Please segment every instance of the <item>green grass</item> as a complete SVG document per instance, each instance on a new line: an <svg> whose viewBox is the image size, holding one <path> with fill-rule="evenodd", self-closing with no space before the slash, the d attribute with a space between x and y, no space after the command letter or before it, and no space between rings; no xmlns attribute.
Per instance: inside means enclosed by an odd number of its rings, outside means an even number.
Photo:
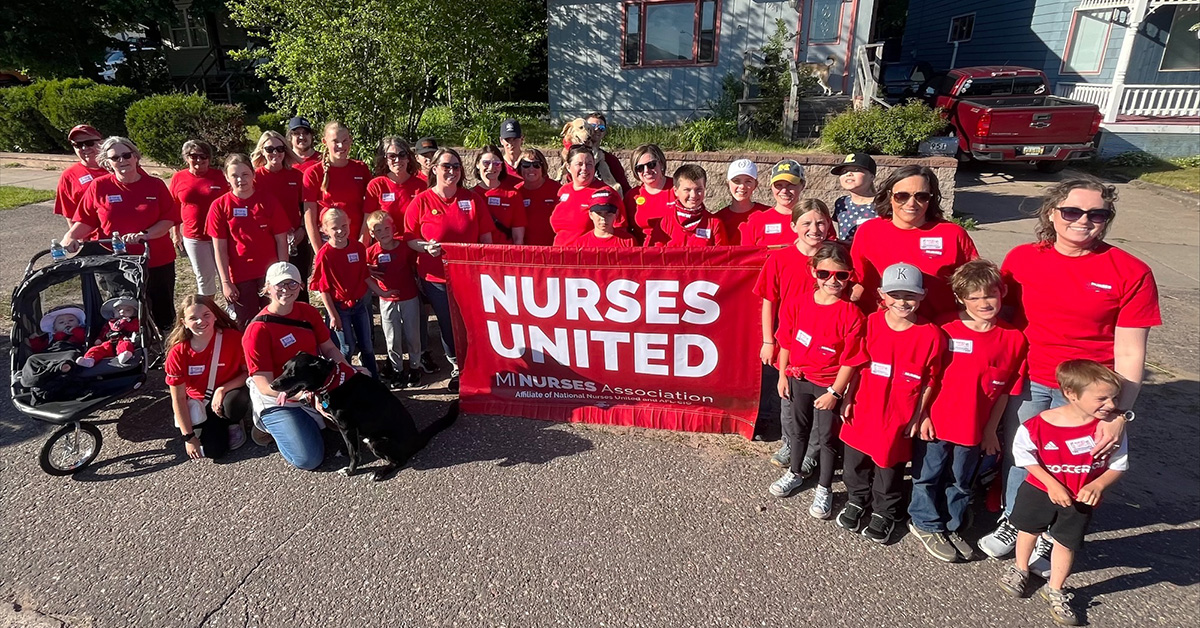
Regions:
<svg viewBox="0 0 1200 628"><path fill-rule="evenodd" d="M1121 155L1105 162L1093 162L1087 166L1088 170L1098 175L1127 180L1139 180L1168 187L1190 193L1200 192L1200 165L1197 157L1164 160L1142 153Z"/></svg>
<svg viewBox="0 0 1200 628"><path fill-rule="evenodd" d="M42 190L12 186L0 186L0 210L14 208L35 203L43 202L54 198L54 191Z"/></svg>
<svg viewBox="0 0 1200 628"><path fill-rule="evenodd" d="M969 215L955 212L950 218L950 221L960 226L967 231L978 231L978 224L976 220Z"/></svg>

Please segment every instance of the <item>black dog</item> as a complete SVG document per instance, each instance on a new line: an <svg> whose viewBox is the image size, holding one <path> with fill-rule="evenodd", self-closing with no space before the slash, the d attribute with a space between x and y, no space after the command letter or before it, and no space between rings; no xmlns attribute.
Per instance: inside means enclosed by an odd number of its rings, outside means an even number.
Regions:
<svg viewBox="0 0 1200 628"><path fill-rule="evenodd" d="M350 460L348 466L339 471L349 477L357 473L360 460L360 443L365 441L369 448L387 464L371 474L374 481L387 479L428 443L438 433L451 425L458 416L458 400L453 402L445 415L423 430L418 430L409 412L384 384L368 376L324 358L300 352L285 364L283 372L271 382L272 388L292 396L303 391L314 393L343 436Z"/></svg>

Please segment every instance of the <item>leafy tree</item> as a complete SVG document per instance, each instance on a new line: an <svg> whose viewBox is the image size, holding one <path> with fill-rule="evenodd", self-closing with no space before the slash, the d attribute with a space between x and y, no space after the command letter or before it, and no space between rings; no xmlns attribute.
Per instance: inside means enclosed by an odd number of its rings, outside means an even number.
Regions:
<svg viewBox="0 0 1200 628"><path fill-rule="evenodd" d="M242 52L241 57L259 59L258 74L268 80L278 108L308 115L320 120L337 119L352 130L361 151L379 136L397 131L412 138L425 107L435 99L461 111L505 83L528 63L529 42L537 39L523 18L530 13L530 0L476 0L470 3L447 0L229 0L232 20L265 43L263 47Z"/></svg>
<svg viewBox="0 0 1200 628"><path fill-rule="evenodd" d="M776 30L761 50L764 61L761 66L752 69L752 74L759 88L759 97L761 101L750 116L750 129L753 134L759 136L772 136L779 133L785 104L790 94L791 80L788 63L791 51L786 45L789 39L790 32L784 20L776 20Z"/></svg>
<svg viewBox="0 0 1200 628"><path fill-rule="evenodd" d="M0 66L24 70L36 78L50 78L84 76L94 77L107 49L117 42L111 35L128 30L136 30L143 24L165 21L175 12L173 0L6 0L0 15Z"/></svg>

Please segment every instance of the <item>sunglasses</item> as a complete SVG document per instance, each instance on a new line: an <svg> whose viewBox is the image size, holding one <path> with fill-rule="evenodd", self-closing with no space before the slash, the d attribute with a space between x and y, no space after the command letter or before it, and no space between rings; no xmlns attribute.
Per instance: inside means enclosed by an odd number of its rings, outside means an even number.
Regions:
<svg viewBox="0 0 1200 628"><path fill-rule="evenodd" d="M479 162L481 167L488 168L499 167L503 165L503 161L487 160L483 160Z"/></svg>
<svg viewBox="0 0 1200 628"><path fill-rule="evenodd" d="M398 161L409 158L409 153L392 153L390 152L385 154L386 159L389 161Z"/></svg>
<svg viewBox="0 0 1200 628"><path fill-rule="evenodd" d="M442 163L437 165L440 169L446 172L451 172L461 170L462 166L460 163Z"/></svg>
<svg viewBox="0 0 1200 628"><path fill-rule="evenodd" d="M112 155L108 157L109 161L115 162L131 160L133 156L132 152L127 151L122 153Z"/></svg>
<svg viewBox="0 0 1200 628"><path fill-rule="evenodd" d="M533 168L541 169L541 163L534 161L525 161L523 160L518 163L518 170L522 169Z"/></svg>
<svg viewBox="0 0 1200 628"><path fill-rule="evenodd" d="M88 148L92 147L101 142L101 140L97 139L90 139L77 142L75 141L71 141L72 146L77 149Z"/></svg>
<svg viewBox="0 0 1200 628"><path fill-rule="evenodd" d="M263 151L266 154L280 154L285 153L286 149L284 146L264 146Z"/></svg>
<svg viewBox="0 0 1200 628"><path fill-rule="evenodd" d="M587 128L592 129L590 130L605 131L606 129L606 124L587 124Z"/></svg>
<svg viewBox="0 0 1200 628"><path fill-rule="evenodd" d="M652 170L658 170L658 162L656 160L637 165L635 165L635 173L641 174L647 171Z"/></svg>
<svg viewBox="0 0 1200 628"><path fill-rule="evenodd" d="M1104 224L1113 218L1113 211L1109 209L1097 209L1085 210L1075 207L1056 207L1063 220L1069 223L1075 223L1086 214L1088 222L1095 224Z"/></svg>
<svg viewBox="0 0 1200 628"><path fill-rule="evenodd" d="M820 269L815 271L816 277L821 280L826 280L832 277L836 278L839 281L848 281L851 275L850 271L832 271Z"/></svg>
<svg viewBox="0 0 1200 628"><path fill-rule="evenodd" d="M902 205L907 203L911 199L915 199L918 204L926 204L930 202L933 197L932 193L927 192L907 193L909 192L893 192L891 195L892 199L897 203Z"/></svg>
<svg viewBox="0 0 1200 628"><path fill-rule="evenodd" d="M192 153L194 154L188 154L187 157L188 159L196 161L202 160L206 160L210 159L208 155L200 154Z"/></svg>

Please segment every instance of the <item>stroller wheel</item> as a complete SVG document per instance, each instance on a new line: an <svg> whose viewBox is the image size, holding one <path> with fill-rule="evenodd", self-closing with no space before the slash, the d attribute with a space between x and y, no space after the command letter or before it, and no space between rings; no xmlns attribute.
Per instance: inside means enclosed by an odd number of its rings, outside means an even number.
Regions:
<svg viewBox="0 0 1200 628"><path fill-rule="evenodd" d="M71 475L81 470L93 461L101 448L102 438L99 429L90 423L82 421L64 426L53 434L43 447L39 457L40 466L46 473L56 476Z"/></svg>

